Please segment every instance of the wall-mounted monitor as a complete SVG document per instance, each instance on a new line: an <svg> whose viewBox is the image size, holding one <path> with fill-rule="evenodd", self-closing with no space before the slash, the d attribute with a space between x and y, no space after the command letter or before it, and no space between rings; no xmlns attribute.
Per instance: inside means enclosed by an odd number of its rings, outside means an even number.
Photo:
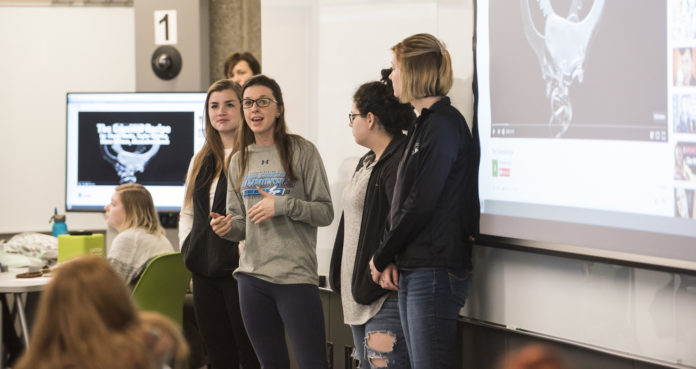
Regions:
<svg viewBox="0 0 696 369"><path fill-rule="evenodd" d="M183 199L186 172L190 159L204 144L205 93L160 92L156 93L67 93L66 211L101 211L109 201L116 186L126 183L140 183L150 191L158 211L178 211Z"/></svg>

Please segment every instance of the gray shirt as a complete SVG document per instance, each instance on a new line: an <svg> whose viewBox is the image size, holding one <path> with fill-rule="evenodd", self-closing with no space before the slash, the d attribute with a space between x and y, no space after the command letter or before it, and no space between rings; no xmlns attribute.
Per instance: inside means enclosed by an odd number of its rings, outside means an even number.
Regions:
<svg viewBox="0 0 696 369"><path fill-rule="evenodd" d="M157 233L148 233L144 228L130 228L119 233L113 240L108 250L107 259L128 285L137 282L136 278L140 275L145 268L148 261L154 257L162 254L174 252L174 248L170 242L164 235Z"/></svg>
<svg viewBox="0 0 696 369"><path fill-rule="evenodd" d="M378 313L386 299L390 295L385 295L368 305L359 304L354 299L352 293L352 279L362 221L366 191L374 165L374 156L367 156L363 162L362 166L353 176L350 182L346 187L343 194L344 216L344 239L341 263L341 298L345 323L351 325L362 325Z"/></svg>
<svg viewBox="0 0 696 369"><path fill-rule="evenodd" d="M317 227L329 225L333 219L333 210L328 181L321 158L315 146L308 141L293 135L290 140L293 144L292 168L297 178L294 182L287 177L275 145L271 146L260 146L253 144L249 146L248 167L239 187L238 179L239 175L238 152L233 156L230 163L228 179L227 210L229 214L233 214L233 229L224 237L234 241L245 240L245 247L240 257L239 266L233 274L244 273L277 284L295 284L299 283L318 284L316 249ZM275 196L274 206L275 216L258 224L247 220L247 211L262 199L255 186Z"/></svg>

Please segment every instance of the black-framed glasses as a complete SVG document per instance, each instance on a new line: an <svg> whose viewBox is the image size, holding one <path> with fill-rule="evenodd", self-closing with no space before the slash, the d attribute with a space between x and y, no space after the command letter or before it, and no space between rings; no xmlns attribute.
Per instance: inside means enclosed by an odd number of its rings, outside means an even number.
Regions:
<svg viewBox="0 0 696 369"><path fill-rule="evenodd" d="M349 120L350 121L348 122L353 123L354 120L356 116L360 116L362 115L358 113L352 114L354 113L350 113L348 114Z"/></svg>
<svg viewBox="0 0 696 369"><path fill-rule="evenodd" d="M243 109L251 109L255 103L259 108L263 108L268 106L273 102L278 103L274 99L266 97L261 97L263 98L253 99L245 99L241 100L241 102Z"/></svg>

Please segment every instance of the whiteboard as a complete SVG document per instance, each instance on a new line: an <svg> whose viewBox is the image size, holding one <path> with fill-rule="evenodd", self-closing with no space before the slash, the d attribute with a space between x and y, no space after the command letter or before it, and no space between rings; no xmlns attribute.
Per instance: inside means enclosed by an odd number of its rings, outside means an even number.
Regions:
<svg viewBox="0 0 696 369"><path fill-rule="evenodd" d="M135 59L134 12L132 7L68 7L34 6L22 7L0 6L0 80L0 130L4 144L0 146L0 171L2 178L0 185L0 233L50 230L49 219L55 208L64 213L65 195L65 178L66 92L121 91L135 91ZM105 229L103 213L71 213L67 213L67 224L70 230L87 229Z"/></svg>

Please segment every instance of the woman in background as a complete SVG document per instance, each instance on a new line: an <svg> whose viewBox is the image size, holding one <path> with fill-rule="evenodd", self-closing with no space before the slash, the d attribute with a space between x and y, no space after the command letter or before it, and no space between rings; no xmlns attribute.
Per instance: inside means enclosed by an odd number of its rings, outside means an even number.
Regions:
<svg viewBox="0 0 696 369"><path fill-rule="evenodd" d="M371 150L361 158L355 173L343 193L344 212L341 218L331 260L330 279L333 289L340 292L345 323L351 326L356 350L355 357L359 359L361 368L381 367L388 368L410 368L409 359L399 315L397 294L388 290L398 290L397 286L393 284L382 287L373 283L370 273L369 260L379 245L390 208L398 164L401 158L406 141L403 133L415 119L414 111L409 104L401 104L395 96L389 76L390 70L384 70L382 80L364 84L355 91L349 120L356 143Z"/></svg>
<svg viewBox="0 0 696 369"><path fill-rule="evenodd" d="M262 74L251 78L244 86L242 104L245 120L238 137L239 151L234 154L230 161L226 216L215 215L210 225L217 234L231 240L245 240L245 248L235 275L238 281L242 316L249 336L263 368L289 368L289 358L285 338L286 330L299 365L302 369L327 368L326 343L322 306L319 298L316 249L317 227L329 225L334 217L328 181L320 155L313 144L299 136L288 134L285 122L283 96L276 81Z"/></svg>
<svg viewBox="0 0 696 369"><path fill-rule="evenodd" d="M383 286L398 285L399 308L412 368L450 368L453 364L458 313L468 296L471 268L471 243L479 228L478 169L480 146L476 130L473 135L464 118L446 96L453 83L450 55L443 44L431 34L416 34L405 39L392 48L393 54L391 79L393 83L395 96L402 102L412 104L419 116L408 134L408 143L398 169L387 229L371 263L373 281Z"/></svg>
<svg viewBox="0 0 696 369"><path fill-rule="evenodd" d="M241 53L237 52L229 55L226 59L224 65L224 70L226 77L242 86L253 76L261 73L261 66L257 59L249 52L243 52Z"/></svg>
<svg viewBox="0 0 696 369"><path fill-rule="evenodd" d="M176 251L165 236L165 232L159 222L152 198L148 190L140 184L123 184L116 188L109 204L105 206L105 216L107 224L119 232L112 242L107 253L107 259L120 275L127 285L134 286L150 260L156 256Z"/></svg>
<svg viewBox="0 0 696 369"><path fill-rule="evenodd" d="M211 85L208 90L205 105L207 113L205 119L206 141L202 148L192 159L189 167L184 202L180 213L179 230L179 240L185 264L192 273L193 297L197 323L206 349L209 367L213 369L226 368L259 368L259 364L245 330L241 316L237 283L232 274L239 264L238 242L226 240L216 235L209 225L211 212L225 213L227 189L227 169L228 159L235 147L237 131L242 122L241 101L241 86L230 80L219 80Z"/></svg>
<svg viewBox="0 0 696 369"><path fill-rule="evenodd" d="M161 315L154 313L137 314L130 297L130 292L122 282L121 278L105 259L93 256L85 256L68 261L55 268L51 280L43 290L28 348L14 369L159 369L173 361L175 369L185 369L188 352L186 344L176 325Z"/></svg>

